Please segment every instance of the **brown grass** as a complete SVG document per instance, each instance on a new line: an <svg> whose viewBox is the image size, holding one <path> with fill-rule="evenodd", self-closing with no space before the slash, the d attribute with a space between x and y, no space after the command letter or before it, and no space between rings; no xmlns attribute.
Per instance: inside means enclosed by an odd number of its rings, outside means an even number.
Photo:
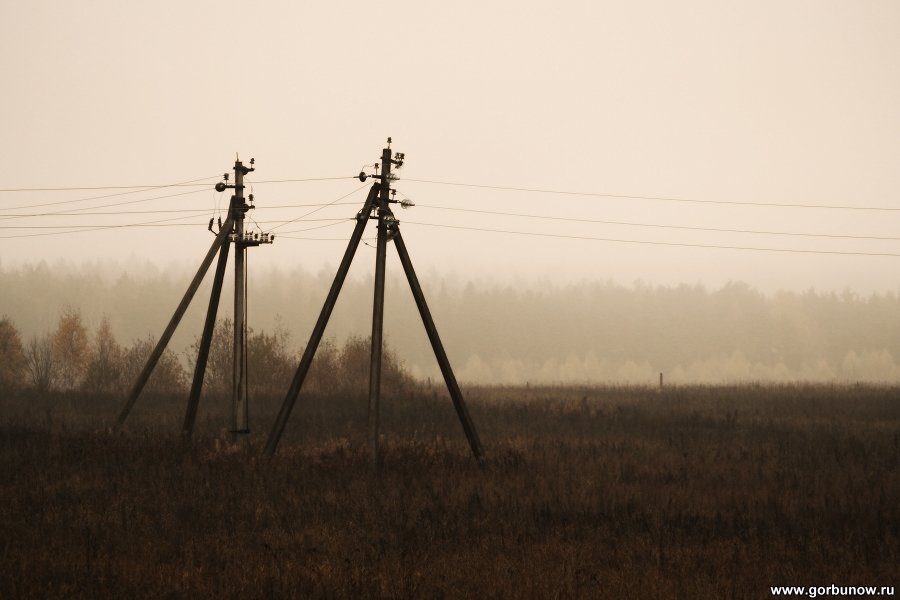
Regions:
<svg viewBox="0 0 900 600"><path fill-rule="evenodd" d="M381 480L371 487L365 450L365 402L358 398L302 398L278 454L271 463L258 457L267 428L234 445L219 433L227 420L224 409L201 412L202 429L188 445L178 438L184 399L143 399L124 432L105 428L119 407L118 400L70 396L6 399L2 411L0 507L0 598L458 598L638 598L768 598L770 585L896 585L900 551L900 396L896 387L748 387L638 388L475 388L466 393L488 454L481 470L472 460L450 404L435 387L384 400ZM260 402L255 421L268 425L278 401Z"/></svg>

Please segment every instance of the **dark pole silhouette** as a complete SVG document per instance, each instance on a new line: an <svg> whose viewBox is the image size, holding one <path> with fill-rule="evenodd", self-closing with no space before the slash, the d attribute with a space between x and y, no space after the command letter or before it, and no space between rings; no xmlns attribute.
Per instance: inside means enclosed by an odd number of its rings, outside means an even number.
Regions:
<svg viewBox="0 0 900 600"><path fill-rule="evenodd" d="M228 244L227 237L231 230L232 222L231 217L229 216L206 255L166 328L161 336L127 397L126 403L117 420L117 425L121 426L127 418L136 401L147 382L194 296L214 257L220 250L223 244Z"/></svg>
<svg viewBox="0 0 900 600"><path fill-rule="evenodd" d="M440 338L412 264L406 247L398 227L393 238L396 248L433 350L440 367L446 385L472 451L479 463L483 461L483 450L478 436Z"/></svg>
<svg viewBox="0 0 900 600"><path fill-rule="evenodd" d="M357 223L336 275L266 444L264 452L269 456L274 455L308 372L369 218L378 218L378 235L373 306L369 393L368 434L371 473L376 476L378 465L378 444L380 389L383 352L383 321L386 242L394 240L408 281L444 379L473 454L480 465L483 460L483 449L428 307L399 230L399 223L389 208L393 191L389 188L392 180L391 165L402 166L405 156L401 153L392 153L388 137L388 146L382 152L382 171L379 182L373 185L362 209L357 215ZM365 181L367 175L360 172L360 179Z"/></svg>
<svg viewBox="0 0 900 600"><path fill-rule="evenodd" d="M370 453L370 472L374 477L377 473L379 452L378 445L380 413L380 394L382 367L383 341L383 323L386 257L388 219L392 217L388 205L390 198L390 181L392 154L390 147L383 149L381 164L382 168L378 204L378 217L372 324L370 366L368 417L368 442Z"/></svg>
<svg viewBox="0 0 900 600"><path fill-rule="evenodd" d="M232 433L249 433L249 416L246 361L247 342L246 335L246 309L247 293L245 264L247 248L244 232L244 215L250 209L244 200L244 176L254 170L252 158L250 167L245 167L239 160L235 162L234 170L235 176L234 194L231 201L231 215L234 220L235 255L234 270L234 325L232 397L233 405Z"/></svg>
<svg viewBox="0 0 900 600"><path fill-rule="evenodd" d="M219 257L208 307L183 426L183 434L190 437L194 426L208 358L229 252L229 245L233 242L236 248L235 283L235 326L233 383L234 433L244 433L248 431L247 421L246 352L246 248L272 242L275 237L267 233L246 235L243 230L244 214L253 207L246 204L243 195L243 177L254 170L253 165L255 161L251 159L249 168L236 159L234 167L235 185L228 185L229 174L224 174L224 181L216 184L215 189L220 193L231 187L236 191L231 198L228 215L224 223L220 223L220 229L187 290L129 393L124 406L117 420L118 427L124 423L150 377L207 272L214 257L219 253ZM210 219L210 232L214 222Z"/></svg>
<svg viewBox="0 0 900 600"><path fill-rule="evenodd" d="M213 334L228 257L230 244L226 242L221 246L206 318L198 352L198 356L196 364L183 427L183 435L188 436L192 435L194 425L205 374L211 342Z"/></svg>
<svg viewBox="0 0 900 600"><path fill-rule="evenodd" d="M311 365L353 259L374 206L379 186L373 185L363 207L356 216L357 223L315 326L309 341L304 351L292 382L271 430L264 452L270 456L274 454Z"/></svg>

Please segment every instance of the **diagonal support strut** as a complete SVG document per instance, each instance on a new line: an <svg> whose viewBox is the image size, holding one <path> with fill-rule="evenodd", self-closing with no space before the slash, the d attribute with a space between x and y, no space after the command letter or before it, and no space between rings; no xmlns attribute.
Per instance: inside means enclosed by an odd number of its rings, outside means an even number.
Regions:
<svg viewBox="0 0 900 600"><path fill-rule="evenodd" d="M123 425L154 369L192 300L217 252L219 252L223 245L228 243L228 235L231 231L233 221L229 215L206 255L166 328L157 343L131 390L124 406L117 420L117 426Z"/></svg>
<svg viewBox="0 0 900 600"><path fill-rule="evenodd" d="M395 228L393 240L433 350L440 367L446 385L472 451L480 465L483 461L483 450L476 430L465 403L460 389L430 312L401 234L399 228Z"/></svg>
<svg viewBox="0 0 900 600"><path fill-rule="evenodd" d="M206 318L202 335L190 393L182 432L185 437L190 437L193 431L205 374L221 293L231 243L222 243L216 269Z"/></svg>
<svg viewBox="0 0 900 600"><path fill-rule="evenodd" d="M357 223L311 336L305 349L290 387L268 438L264 451L267 456L274 455L291 413L315 355L351 264L360 242L372 209L375 205L379 187L377 183L371 188L363 207L357 215Z"/></svg>

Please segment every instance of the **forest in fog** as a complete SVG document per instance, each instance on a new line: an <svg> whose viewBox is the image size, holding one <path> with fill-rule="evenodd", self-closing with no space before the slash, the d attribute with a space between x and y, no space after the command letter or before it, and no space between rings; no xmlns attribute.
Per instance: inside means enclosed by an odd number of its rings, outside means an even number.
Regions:
<svg viewBox="0 0 900 600"><path fill-rule="evenodd" d="M669 383L783 382L788 381L900 383L900 301L896 292L862 297L853 293L781 292L767 296L737 281L713 290L699 285L656 287L640 283L587 282L567 285L507 284L446 278L428 271L419 275L435 320L459 379L468 383L656 383L661 372ZM163 269L149 265L40 265L0 266L0 315L17 328L24 346L53 332L65 311L76 311L91 336L106 322L110 333L126 348L159 336L193 275L186 267ZM249 321L256 334L276 336L292 355L300 351L307 340L334 274L330 269L319 273L268 269L250 275ZM440 376L406 282L398 277L399 269L389 269L384 330L390 350L414 377ZM368 335L371 325L372 275L355 277L351 271L325 335L337 347ZM176 358L189 366L191 349L199 336L209 296L209 275L171 344ZM226 284L219 313L220 320L231 316L231 291Z"/></svg>

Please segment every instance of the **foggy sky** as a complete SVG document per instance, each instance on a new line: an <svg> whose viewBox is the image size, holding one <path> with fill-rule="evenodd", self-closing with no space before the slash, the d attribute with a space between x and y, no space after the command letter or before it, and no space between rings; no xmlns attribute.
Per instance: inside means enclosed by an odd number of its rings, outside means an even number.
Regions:
<svg viewBox="0 0 900 600"><path fill-rule="evenodd" d="M718 285L737 279L768 292L778 289L897 290L900 257L847 256L699 248L502 234L432 226L441 225L647 242L900 254L900 241L714 232L526 218L430 208L442 207L655 225L900 238L900 5L893 1L689 2L423 2L361 3L260 2L124 3L100 0L83 3L3 2L6 30L0 43L3 188L74 186L156 185L209 177L209 190L93 211L200 209L197 213L0 218L0 259L4 263L149 259L158 264L197 264L212 240L205 225L228 200L211 187L236 158L256 157L257 171L248 181L350 176L377 159L388 135L407 157L397 189L420 205L397 213L419 274L509 282L605 280ZM305 220L276 228L276 234L329 225L291 235L322 240L276 238L275 245L250 251L250 265L334 269L353 224ZM254 184L257 210L250 214L265 231L312 208L266 209L275 205L331 202L363 185L348 179L328 182ZM0 214L22 214L125 202L193 190L173 188L29 210L30 205L101 196L124 190L0 193ZM897 211L804 209L529 193L418 183L412 179L634 196L746 202L886 207ZM19 238L9 236L53 231L10 227L130 223L176 218L196 226L150 227ZM316 212L307 219L352 217L358 206L340 204ZM363 245L353 273L370 273L375 253ZM340 202L363 203L364 188ZM388 269L400 271L392 253Z"/></svg>

